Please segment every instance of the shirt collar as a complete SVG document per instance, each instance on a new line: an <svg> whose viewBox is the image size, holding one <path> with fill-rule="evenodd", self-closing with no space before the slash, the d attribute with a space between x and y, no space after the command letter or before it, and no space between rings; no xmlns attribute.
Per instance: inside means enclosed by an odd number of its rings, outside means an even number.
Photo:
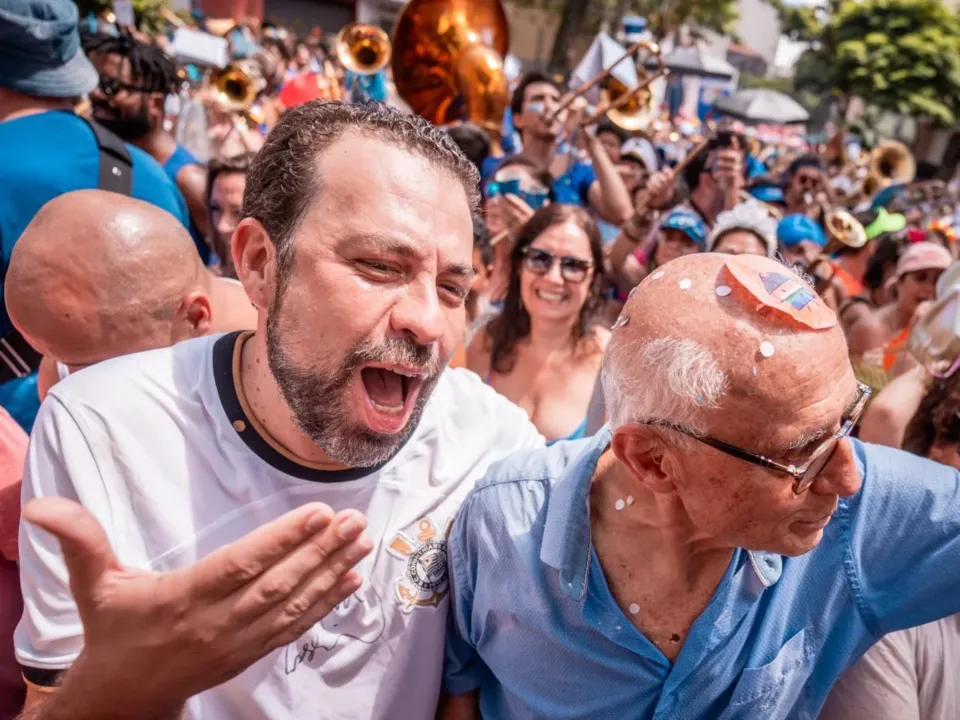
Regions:
<svg viewBox="0 0 960 720"><path fill-rule="evenodd" d="M540 557L543 562L559 571L559 578L563 592L573 600L582 601L586 593L592 544L589 505L589 492L593 476L600 457L609 445L612 435L609 425L605 425L585 446L579 456L568 466L552 489L546 517ZM779 580L782 570L782 558L778 554L761 551L746 551L753 571L764 588L771 587Z"/></svg>

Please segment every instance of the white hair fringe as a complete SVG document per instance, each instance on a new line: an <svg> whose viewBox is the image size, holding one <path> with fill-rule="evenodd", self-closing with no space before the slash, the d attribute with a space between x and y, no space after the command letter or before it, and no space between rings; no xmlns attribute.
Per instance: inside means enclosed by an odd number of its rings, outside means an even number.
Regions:
<svg viewBox="0 0 960 720"><path fill-rule="evenodd" d="M697 435L706 434L701 410L717 407L728 385L727 375L710 352L691 339L661 338L644 341L620 341L614 336L605 354L601 374L605 402L611 427L615 429L629 423L664 423L678 426Z"/></svg>

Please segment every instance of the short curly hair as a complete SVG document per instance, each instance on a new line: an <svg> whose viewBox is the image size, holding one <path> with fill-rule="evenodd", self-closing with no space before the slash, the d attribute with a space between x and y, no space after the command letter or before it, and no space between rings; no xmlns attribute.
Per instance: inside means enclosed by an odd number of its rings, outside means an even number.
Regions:
<svg viewBox="0 0 960 720"><path fill-rule="evenodd" d="M960 372L949 377L937 380L924 397L918 409L906 428L903 445L903 449L920 456L927 457L935 444L960 444Z"/></svg>
<svg viewBox="0 0 960 720"><path fill-rule="evenodd" d="M418 116L405 114L395 108L379 103L351 104L339 102L312 101L286 111L272 130L254 159L247 173L242 205L242 218L254 218L262 224L277 248L279 284L283 284L289 275L293 260L292 238L313 200L322 191L323 181L318 172L318 157L348 130L355 129L367 137L378 138L428 160L461 182L472 212L476 212L479 202L479 173L445 131Z"/></svg>

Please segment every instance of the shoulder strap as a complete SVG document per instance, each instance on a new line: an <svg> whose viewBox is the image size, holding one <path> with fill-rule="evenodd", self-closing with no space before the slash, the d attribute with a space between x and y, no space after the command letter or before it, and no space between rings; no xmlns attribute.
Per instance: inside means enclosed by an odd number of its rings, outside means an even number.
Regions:
<svg viewBox="0 0 960 720"><path fill-rule="evenodd" d="M95 121L84 118L95 135L99 151L99 167L98 188L130 196L132 192L133 172L133 163L129 152L121 139Z"/></svg>

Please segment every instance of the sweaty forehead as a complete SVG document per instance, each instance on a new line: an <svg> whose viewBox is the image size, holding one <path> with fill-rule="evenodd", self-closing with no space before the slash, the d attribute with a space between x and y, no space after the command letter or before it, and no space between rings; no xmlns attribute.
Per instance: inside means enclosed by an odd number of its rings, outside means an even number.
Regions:
<svg viewBox="0 0 960 720"><path fill-rule="evenodd" d="M334 142L319 159L320 191L304 218L304 229L324 242L337 244L353 236L390 236L414 243L426 254L439 254L455 261L469 263L472 252L472 218L466 192L459 178L432 160L380 140L350 132Z"/></svg>

